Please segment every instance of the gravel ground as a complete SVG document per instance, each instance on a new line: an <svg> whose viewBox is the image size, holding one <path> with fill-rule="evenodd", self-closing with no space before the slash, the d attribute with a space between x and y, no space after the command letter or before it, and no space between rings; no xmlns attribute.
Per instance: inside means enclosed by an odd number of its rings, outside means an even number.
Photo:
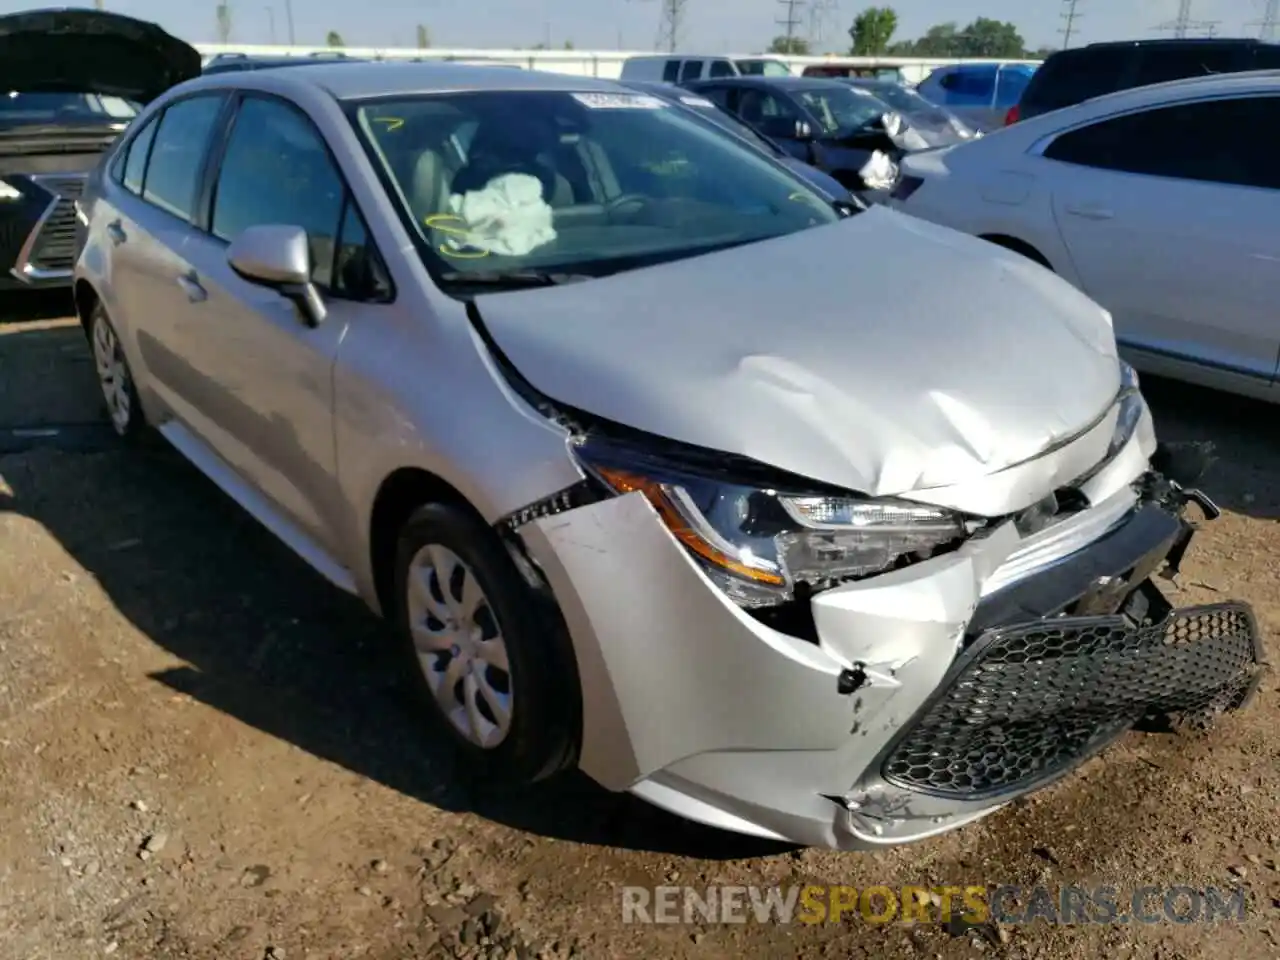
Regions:
<svg viewBox="0 0 1280 960"><path fill-rule="evenodd" d="M85 341L72 321L14 320L0 326L0 813L0 960L75 960L82 957L331 960L433 958L813 957L1256 958L1280 956L1279 680L1270 674L1253 705L1205 734L1133 734L1060 784L963 831L915 846L869 855L783 849L693 826L573 777L515 796L480 795L452 777L449 757L417 730L387 656L383 630L358 602L334 592L174 454L125 454L102 427ZM1209 924L1031 925L961 929L935 925L622 924L621 886L803 883L867 885L1111 884L1125 897L1142 885L1243 888L1246 920ZM1184 566L1181 603L1240 597L1254 603L1273 661L1280 618L1280 450L1273 409L1172 384L1147 386L1165 437L1216 440L1220 458L1206 486L1228 511L1195 544ZM66 313L64 300L24 306L25 317Z"/></svg>

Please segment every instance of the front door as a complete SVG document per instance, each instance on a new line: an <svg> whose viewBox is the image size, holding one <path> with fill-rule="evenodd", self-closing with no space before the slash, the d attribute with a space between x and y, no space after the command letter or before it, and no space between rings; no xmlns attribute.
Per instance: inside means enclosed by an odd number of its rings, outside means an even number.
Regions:
<svg viewBox="0 0 1280 960"><path fill-rule="evenodd" d="M292 105L274 98L247 96L238 108L215 181L207 231L194 236L186 249L204 299L185 328L184 352L210 389L203 398L202 431L217 454L315 542L334 552L333 519L337 499L333 421L332 372L337 351L359 305L342 297L334 276L334 260L345 218L358 218L358 211L348 205L344 182L312 122ZM244 279L229 266L228 245L247 227L266 224L294 225L305 228L311 241L314 283L325 295L328 316L316 327L309 326L297 305L274 289Z"/></svg>

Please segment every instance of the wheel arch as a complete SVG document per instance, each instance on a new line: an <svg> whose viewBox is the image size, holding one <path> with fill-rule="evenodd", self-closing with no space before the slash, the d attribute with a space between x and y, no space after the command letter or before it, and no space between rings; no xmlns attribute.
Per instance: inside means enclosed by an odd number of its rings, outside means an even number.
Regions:
<svg viewBox="0 0 1280 960"><path fill-rule="evenodd" d="M383 479L373 499L368 522L369 561L374 595L381 613L386 617L394 607L394 567L396 543L401 529L417 508L428 503L444 503L464 509L483 520L481 513L459 489L440 476L420 467L402 467L394 470Z"/></svg>
<svg viewBox="0 0 1280 960"><path fill-rule="evenodd" d="M1035 246L1019 238L1003 233L986 233L979 235L979 238L1025 257L1052 271L1054 267L1046 256Z"/></svg>
<svg viewBox="0 0 1280 960"><path fill-rule="evenodd" d="M101 299L91 282L83 278L76 278L73 287L73 300L75 311L81 327L87 337L89 332L88 319Z"/></svg>

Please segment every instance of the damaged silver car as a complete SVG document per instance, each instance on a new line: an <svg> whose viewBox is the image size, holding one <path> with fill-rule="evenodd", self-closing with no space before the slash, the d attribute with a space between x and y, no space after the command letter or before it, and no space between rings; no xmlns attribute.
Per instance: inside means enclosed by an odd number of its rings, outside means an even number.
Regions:
<svg viewBox="0 0 1280 960"><path fill-rule="evenodd" d="M694 821L748 834L845 849L922 839L968 822L1060 776L1138 724L1200 721L1242 705L1258 682L1260 642L1252 611L1240 602L1173 610L1154 578L1175 571L1197 523L1217 510L1198 490L1195 451L1159 448L1134 373L1118 360L1109 315L1077 290L1024 258L893 212L833 204L779 163L656 98L603 81L534 72L432 64L314 65L204 77L181 85L145 109L88 184L74 291L112 423L126 439L156 431L319 571L394 622L428 718L483 775L525 783L571 767Z"/></svg>

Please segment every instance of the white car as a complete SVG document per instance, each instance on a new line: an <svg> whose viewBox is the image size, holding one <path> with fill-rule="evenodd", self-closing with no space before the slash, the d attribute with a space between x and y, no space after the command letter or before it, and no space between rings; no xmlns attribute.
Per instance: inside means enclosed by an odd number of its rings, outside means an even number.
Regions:
<svg viewBox="0 0 1280 960"><path fill-rule="evenodd" d="M1197 78L1124 91L1015 124L977 141L905 158L890 204L903 212L985 238L1039 261L1071 282L1111 312L1122 353L1137 369L1273 401L1280 399L1275 385L1280 344L1280 164L1265 132L1280 126L1280 72L1269 71Z"/></svg>

